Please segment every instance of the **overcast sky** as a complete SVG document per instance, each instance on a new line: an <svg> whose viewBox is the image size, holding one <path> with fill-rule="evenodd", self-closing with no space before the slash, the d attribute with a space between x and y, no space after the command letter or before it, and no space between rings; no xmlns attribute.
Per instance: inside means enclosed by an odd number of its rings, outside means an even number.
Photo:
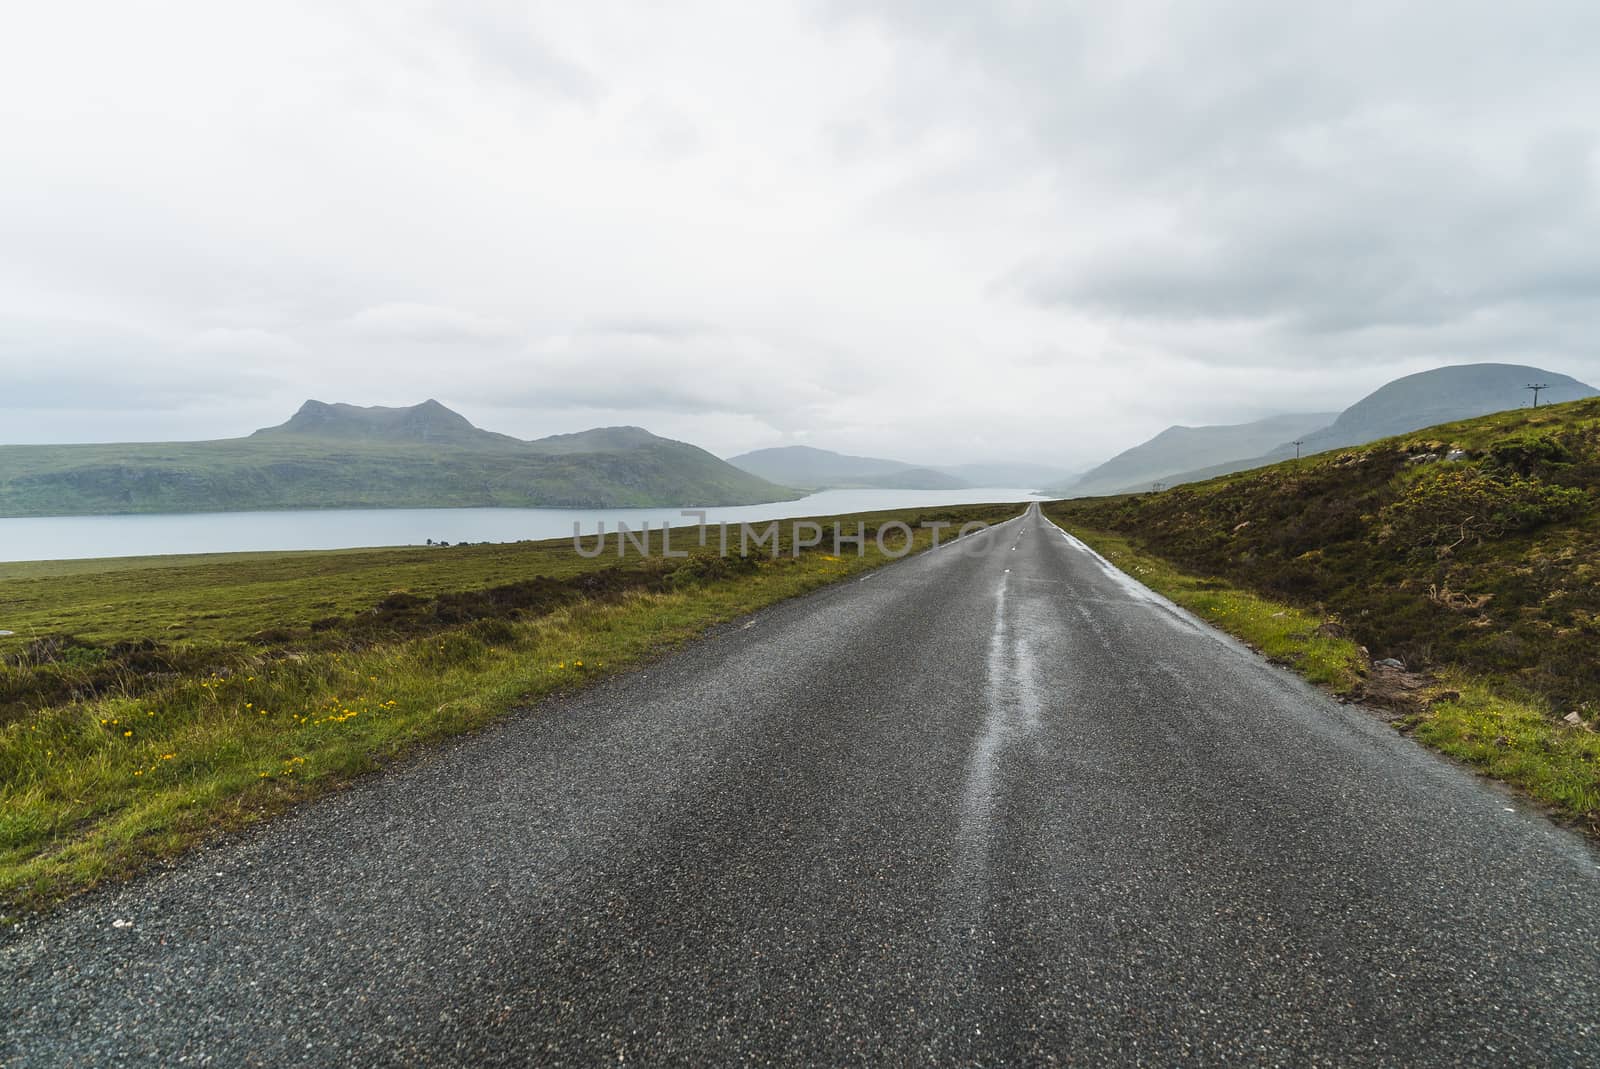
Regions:
<svg viewBox="0 0 1600 1069"><path fill-rule="evenodd" d="M1090 463L1174 423L1238 422L1281 411L1338 409L1396 375L1456 361L1524 361L1600 383L1600 5L1591 0L1171 3L486 3L472 2L54 3L10 8L0 58L0 442L228 437L284 419L304 398L398 405L436 397L489 428L527 437L626 422L727 453L794 442L929 462L1004 457Z"/></svg>

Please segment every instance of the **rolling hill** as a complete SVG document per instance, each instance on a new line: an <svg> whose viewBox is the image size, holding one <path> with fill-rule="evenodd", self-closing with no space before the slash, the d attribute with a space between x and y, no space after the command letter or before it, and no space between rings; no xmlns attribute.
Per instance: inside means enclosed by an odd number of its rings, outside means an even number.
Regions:
<svg viewBox="0 0 1600 1069"><path fill-rule="evenodd" d="M1307 454L1407 433L1425 427L1518 408L1530 402L1529 383L1543 383L1550 387L1541 393L1541 404L1557 404L1597 395L1600 390L1571 377L1532 366L1488 363L1443 367L1399 378L1379 388L1342 412L1330 426L1305 436L1303 448Z"/></svg>
<svg viewBox="0 0 1600 1069"><path fill-rule="evenodd" d="M606 428L530 441L482 430L437 401L401 408L364 407L308 401L289 421L242 438L199 442L0 446L0 516L20 516L358 507L634 507L748 504L794 498L795 492L745 472L692 445L662 438L636 427Z"/></svg>
<svg viewBox="0 0 1600 1069"><path fill-rule="evenodd" d="M1540 403L1557 404L1600 394L1596 388L1571 377L1532 366L1486 363L1440 367L1391 381L1344 410L1324 426L1308 423L1268 444L1259 436L1239 434L1232 455L1222 456L1232 433L1272 425L1272 420L1232 427L1172 428L1087 474L1082 480L1052 490L1065 496L1088 496L1148 490L1156 480L1171 485L1194 482L1237 471L1252 469L1296 456L1295 438L1301 439L1298 449L1301 456L1365 443L1435 425L1518 408L1529 403L1528 383L1548 384ZM1197 447L1186 461L1182 460L1186 441ZM1286 427L1309 417L1280 417ZM1172 435L1176 431L1209 432L1202 435Z"/></svg>

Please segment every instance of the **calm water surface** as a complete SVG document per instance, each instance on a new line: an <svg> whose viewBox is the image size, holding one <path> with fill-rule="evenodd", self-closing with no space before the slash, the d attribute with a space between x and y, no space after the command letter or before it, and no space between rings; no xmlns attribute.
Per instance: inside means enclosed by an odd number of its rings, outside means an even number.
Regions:
<svg viewBox="0 0 1600 1069"><path fill-rule="evenodd" d="M698 521L683 517L679 509L624 509L602 510L487 508L461 509L322 510L20 518L0 518L0 561L50 560L162 554L328 549L422 544L427 540L452 542L504 542L572 536L575 522L586 535L595 532L602 520L612 532L620 521L637 530L648 520L654 528L664 521L683 527ZM823 491L795 501L707 509L709 522L736 522L954 504L1034 500L1032 492L1013 488L978 488L946 491L888 490L869 489Z"/></svg>

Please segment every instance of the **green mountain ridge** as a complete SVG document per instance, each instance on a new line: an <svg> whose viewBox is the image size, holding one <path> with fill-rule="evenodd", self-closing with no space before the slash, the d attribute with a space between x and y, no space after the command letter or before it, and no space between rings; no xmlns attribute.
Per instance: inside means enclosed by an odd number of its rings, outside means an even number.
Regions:
<svg viewBox="0 0 1600 1069"><path fill-rule="evenodd" d="M1527 384L1543 383L1542 403L1560 403L1598 395L1600 390L1567 375L1532 366L1494 363L1447 365L1392 380L1319 425L1301 422L1311 417L1289 416L1229 427L1172 428L1110 460L1073 483L1058 485L1049 492L1066 496L1085 496L1145 491L1158 481L1170 485L1195 482L1345 446L1360 445L1431 426L1514 409L1528 400ZM1285 432L1269 442L1275 424Z"/></svg>
<svg viewBox="0 0 1600 1069"><path fill-rule="evenodd" d="M241 438L198 442L0 446L0 516L26 516L335 508L513 507L658 507L751 504L794 498L795 492L740 470L693 445L659 437L639 428L604 428L530 441L482 430L435 400L401 409L307 402L288 422Z"/></svg>
<svg viewBox="0 0 1600 1069"><path fill-rule="evenodd" d="M309 400L284 424L255 431L250 439L322 438L343 441L479 446L528 444L509 436L479 429L464 417L432 398L417 405L406 407L360 406Z"/></svg>
<svg viewBox="0 0 1600 1069"><path fill-rule="evenodd" d="M1392 380L1349 407L1327 428L1307 436L1302 446L1307 453L1367 442L1428 427L1516 408L1530 399L1529 383L1542 383L1541 404L1557 404L1597 395L1596 388L1573 377L1532 366L1495 363L1481 363L1437 368Z"/></svg>

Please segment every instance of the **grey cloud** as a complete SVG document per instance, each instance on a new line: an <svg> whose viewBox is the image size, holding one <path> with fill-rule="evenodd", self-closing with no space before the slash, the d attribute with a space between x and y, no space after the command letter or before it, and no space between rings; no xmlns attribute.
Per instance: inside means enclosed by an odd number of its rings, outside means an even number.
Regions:
<svg viewBox="0 0 1600 1069"><path fill-rule="evenodd" d="M818 417L833 403L878 375L869 363L809 339L778 332L747 332L698 322L642 319L598 323L569 333L544 338L476 384L457 387L461 395L501 406L515 402L542 407L564 406L605 411L653 412L697 416L716 414L743 415L788 423Z"/></svg>
<svg viewBox="0 0 1600 1069"><path fill-rule="evenodd" d="M252 399L282 386L273 372L223 358L193 362L174 357L171 346L161 338L136 332L86 328L78 323L13 323L0 333L0 366L6 370L0 406L14 410L104 411L134 409L176 411L203 401L219 399Z"/></svg>
<svg viewBox="0 0 1600 1069"><path fill-rule="evenodd" d="M1031 128L1041 167L1053 175L1062 198L1085 197L1134 224L1101 237L1063 231L1065 254L1037 253L1002 274L998 289L1052 307L1168 321L1258 319L1277 344L1283 333L1312 335L1397 327L1445 326L1504 304L1544 306L1555 334L1570 302L1591 296L1600 277L1600 189L1594 179L1593 118L1571 107L1577 92L1600 93L1592 57L1600 19L1592 3L1537 2L1518 13L1516 43L1508 42L1504 10L1493 5L1286 5L1263 2L1205 6L1134 2L1116 13L1082 4L987 8L958 4L878 4L873 16L919 36L982 86L973 110L997 119L1012 110ZM1166 218L1155 234L1140 219Z"/></svg>
<svg viewBox="0 0 1600 1069"><path fill-rule="evenodd" d="M407 341L431 344L479 344L504 342L515 337L517 329L503 321L444 306L399 302L364 308L342 322L341 327L350 334L381 341Z"/></svg>
<svg viewBox="0 0 1600 1069"><path fill-rule="evenodd" d="M9 397L93 437L113 404L162 406L164 424L212 433L278 421L307 395L378 404L458 397L531 434L592 419L665 425L720 452L760 446L774 433L854 452L931 456L927 443L980 455L1031 451L1090 462L1172 422L1237 421L1281 409L1335 407L1400 372L1466 359L1540 363L1590 379L1600 374L1589 325L1600 310L1600 211L1596 153L1600 6L1586 0L1282 3L1278 0L974 3L965 0L680 6L466 0L428 5L264 5L246 21L201 3L149 12L107 4L94 41L57 5L26 6L0 74L0 95L18 102L0 121L0 322L57 317L0 352ZM203 30L218 48L180 48Z"/></svg>
<svg viewBox="0 0 1600 1069"><path fill-rule="evenodd" d="M268 330L246 327L211 327L200 331L184 341L179 347L184 352L212 358L236 358L268 360L301 359L309 355L306 347L294 338Z"/></svg>
<svg viewBox="0 0 1600 1069"><path fill-rule="evenodd" d="M518 4L491 3L449 3L439 9L440 16L479 62L516 83L535 90L586 102L600 95L602 86L592 73L559 53L540 38L534 25Z"/></svg>
<svg viewBox="0 0 1600 1069"><path fill-rule="evenodd" d="M1393 326L1444 326L1504 305L1541 305L1554 318L1571 314L1569 304L1600 292L1600 204L1589 183L1546 167L1547 157L1535 152L1520 175L1491 181L1474 177L1464 161L1426 160L1368 177L1360 189L1329 190L1305 173L1224 193L1186 213L1189 233L1103 250L1064 267L1022 270L1015 281L1031 299L1047 304L1093 306L1119 314L1164 319L1260 319L1299 334L1338 333ZM1580 176L1588 175L1587 156L1568 156L1560 163Z"/></svg>
<svg viewBox="0 0 1600 1069"><path fill-rule="evenodd" d="M716 329L700 322L690 321L654 320L640 318L598 322L585 332L594 338L608 335L642 337L670 343L716 334Z"/></svg>

